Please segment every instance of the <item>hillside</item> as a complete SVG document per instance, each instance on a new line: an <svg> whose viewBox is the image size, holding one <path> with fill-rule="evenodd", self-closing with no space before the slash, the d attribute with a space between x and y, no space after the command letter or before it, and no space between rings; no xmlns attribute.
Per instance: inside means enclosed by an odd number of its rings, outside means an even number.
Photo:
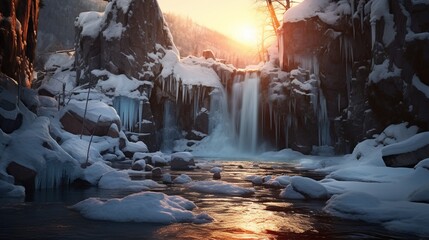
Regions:
<svg viewBox="0 0 429 240"><path fill-rule="evenodd" d="M199 56L204 49L211 49L217 58L223 59L237 67L245 67L246 65L258 63L257 51L255 47L246 46L220 33L195 23L192 19L169 13L164 13L164 16L167 22L173 36L174 42L179 50L182 57L185 57L189 55Z"/></svg>

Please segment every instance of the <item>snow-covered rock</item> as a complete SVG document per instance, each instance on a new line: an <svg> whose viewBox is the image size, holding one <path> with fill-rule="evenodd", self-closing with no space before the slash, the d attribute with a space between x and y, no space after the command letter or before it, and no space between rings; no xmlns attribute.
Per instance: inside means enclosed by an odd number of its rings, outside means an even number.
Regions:
<svg viewBox="0 0 429 240"><path fill-rule="evenodd" d="M158 184L152 180L131 180L127 172L119 171L111 171L102 175L98 183L98 187L104 189L120 189L136 191L148 190L151 188L165 187L162 185Z"/></svg>
<svg viewBox="0 0 429 240"><path fill-rule="evenodd" d="M142 160L138 160L134 162L133 162L132 166L132 170L142 171L142 170L144 171L146 167L146 162L143 158Z"/></svg>
<svg viewBox="0 0 429 240"><path fill-rule="evenodd" d="M193 168L195 165L194 159L192 154L188 152L176 152L178 153L173 153L171 156L171 160L170 164L171 166L171 170L188 170L193 169Z"/></svg>
<svg viewBox="0 0 429 240"><path fill-rule="evenodd" d="M304 198L311 199L324 199L328 198L328 193L326 189L323 185L316 181L310 178L299 176L294 176L290 178L290 184L281 196L286 197L288 197L288 194L293 197L299 196L304 196ZM298 193L300 194L295 194Z"/></svg>
<svg viewBox="0 0 429 240"><path fill-rule="evenodd" d="M121 222L143 222L169 224L181 222L204 223L213 221L213 218L204 213L196 214L192 213L191 210L196 208L196 205L192 202L180 196L169 196L162 193L148 192L143 192L141 193L132 194L120 199L117 198L104 201L97 198L89 198L74 205L70 208L80 212L85 217L90 219L110 221Z"/></svg>
<svg viewBox="0 0 429 240"><path fill-rule="evenodd" d="M191 177L189 177L189 176L185 174L182 174L180 175L173 180L173 183L178 184L184 184L188 183L192 181Z"/></svg>
<svg viewBox="0 0 429 240"><path fill-rule="evenodd" d="M91 165L83 170L83 175L81 178L86 181L93 185L97 185L101 177L105 174L112 171L116 171L113 168L107 165L101 161L97 161L99 162L96 162Z"/></svg>

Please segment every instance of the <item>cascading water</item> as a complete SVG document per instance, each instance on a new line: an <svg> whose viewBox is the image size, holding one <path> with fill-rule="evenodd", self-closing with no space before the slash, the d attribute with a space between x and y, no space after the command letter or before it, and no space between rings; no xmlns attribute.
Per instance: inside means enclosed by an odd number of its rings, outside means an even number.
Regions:
<svg viewBox="0 0 429 240"><path fill-rule="evenodd" d="M221 87L216 89L209 95L211 96L209 126L209 136L202 140L200 144L193 150L195 154L211 155L216 156L223 155L230 156L241 156L249 154L253 154L258 151L259 131L258 119L259 117L259 87L260 79L257 73L246 73L244 81L240 81L242 76L237 76L234 82L230 98ZM228 105L227 99L230 99L230 105Z"/></svg>
<svg viewBox="0 0 429 240"><path fill-rule="evenodd" d="M256 73L247 73L245 81L243 83L241 111L240 118L239 137L238 141L239 145L239 150L253 153L257 151L258 131L258 122L259 100L259 84L260 80Z"/></svg>

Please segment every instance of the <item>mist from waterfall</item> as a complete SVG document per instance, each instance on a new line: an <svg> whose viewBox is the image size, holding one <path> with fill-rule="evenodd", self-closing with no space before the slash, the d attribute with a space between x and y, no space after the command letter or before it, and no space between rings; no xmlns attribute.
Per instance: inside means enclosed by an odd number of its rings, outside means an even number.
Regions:
<svg viewBox="0 0 429 240"><path fill-rule="evenodd" d="M240 75L235 78L230 95L229 97L223 88L214 90L211 94L210 114L209 125L209 136L202 140L198 146L194 150L194 155L209 156L248 157L264 150L260 145L258 117L259 119L259 90L260 78L256 72L247 72L244 78Z"/></svg>

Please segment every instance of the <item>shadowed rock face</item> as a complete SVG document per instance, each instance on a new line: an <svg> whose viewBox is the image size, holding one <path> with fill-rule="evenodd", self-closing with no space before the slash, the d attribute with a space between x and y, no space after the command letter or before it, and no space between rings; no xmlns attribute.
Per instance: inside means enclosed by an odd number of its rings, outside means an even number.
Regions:
<svg viewBox="0 0 429 240"><path fill-rule="evenodd" d="M387 1L388 9L383 9L384 15L372 19L370 2L365 13L358 6L358 1L349 1L354 3L354 17L347 15L338 18L335 24L328 23L317 16L294 22L285 22L282 28L281 41L280 64L283 70L289 71L300 66L308 69L308 59L314 58L318 62L320 85L326 98L328 114L331 124L331 132L337 152L349 152L357 143L392 124L406 121L418 126L424 131L429 129L429 99L418 87L429 88L429 69L421 64L429 62L429 38L423 37L429 30L429 5L425 3L414 3L410 1Z"/></svg>
<svg viewBox="0 0 429 240"><path fill-rule="evenodd" d="M0 5L0 71L19 82L21 85L29 87L33 76L33 62L35 57L36 41L37 37L36 36L38 21L39 9L39 0L1 0Z"/></svg>
<svg viewBox="0 0 429 240"><path fill-rule="evenodd" d="M148 1L134 0L128 6L124 7L116 1L109 3L101 19L99 31L95 34L91 36L84 34L82 26L76 25L76 41L77 45L76 54L76 62L78 81L81 84L89 82L91 78L90 72L94 69L105 69L114 74L124 74L128 77L140 80L145 80L154 81L162 69L161 64L156 62L155 59L151 58L151 53L161 59L165 53L162 48L168 49L174 47L171 36L159 7L157 1L153 0Z"/></svg>

